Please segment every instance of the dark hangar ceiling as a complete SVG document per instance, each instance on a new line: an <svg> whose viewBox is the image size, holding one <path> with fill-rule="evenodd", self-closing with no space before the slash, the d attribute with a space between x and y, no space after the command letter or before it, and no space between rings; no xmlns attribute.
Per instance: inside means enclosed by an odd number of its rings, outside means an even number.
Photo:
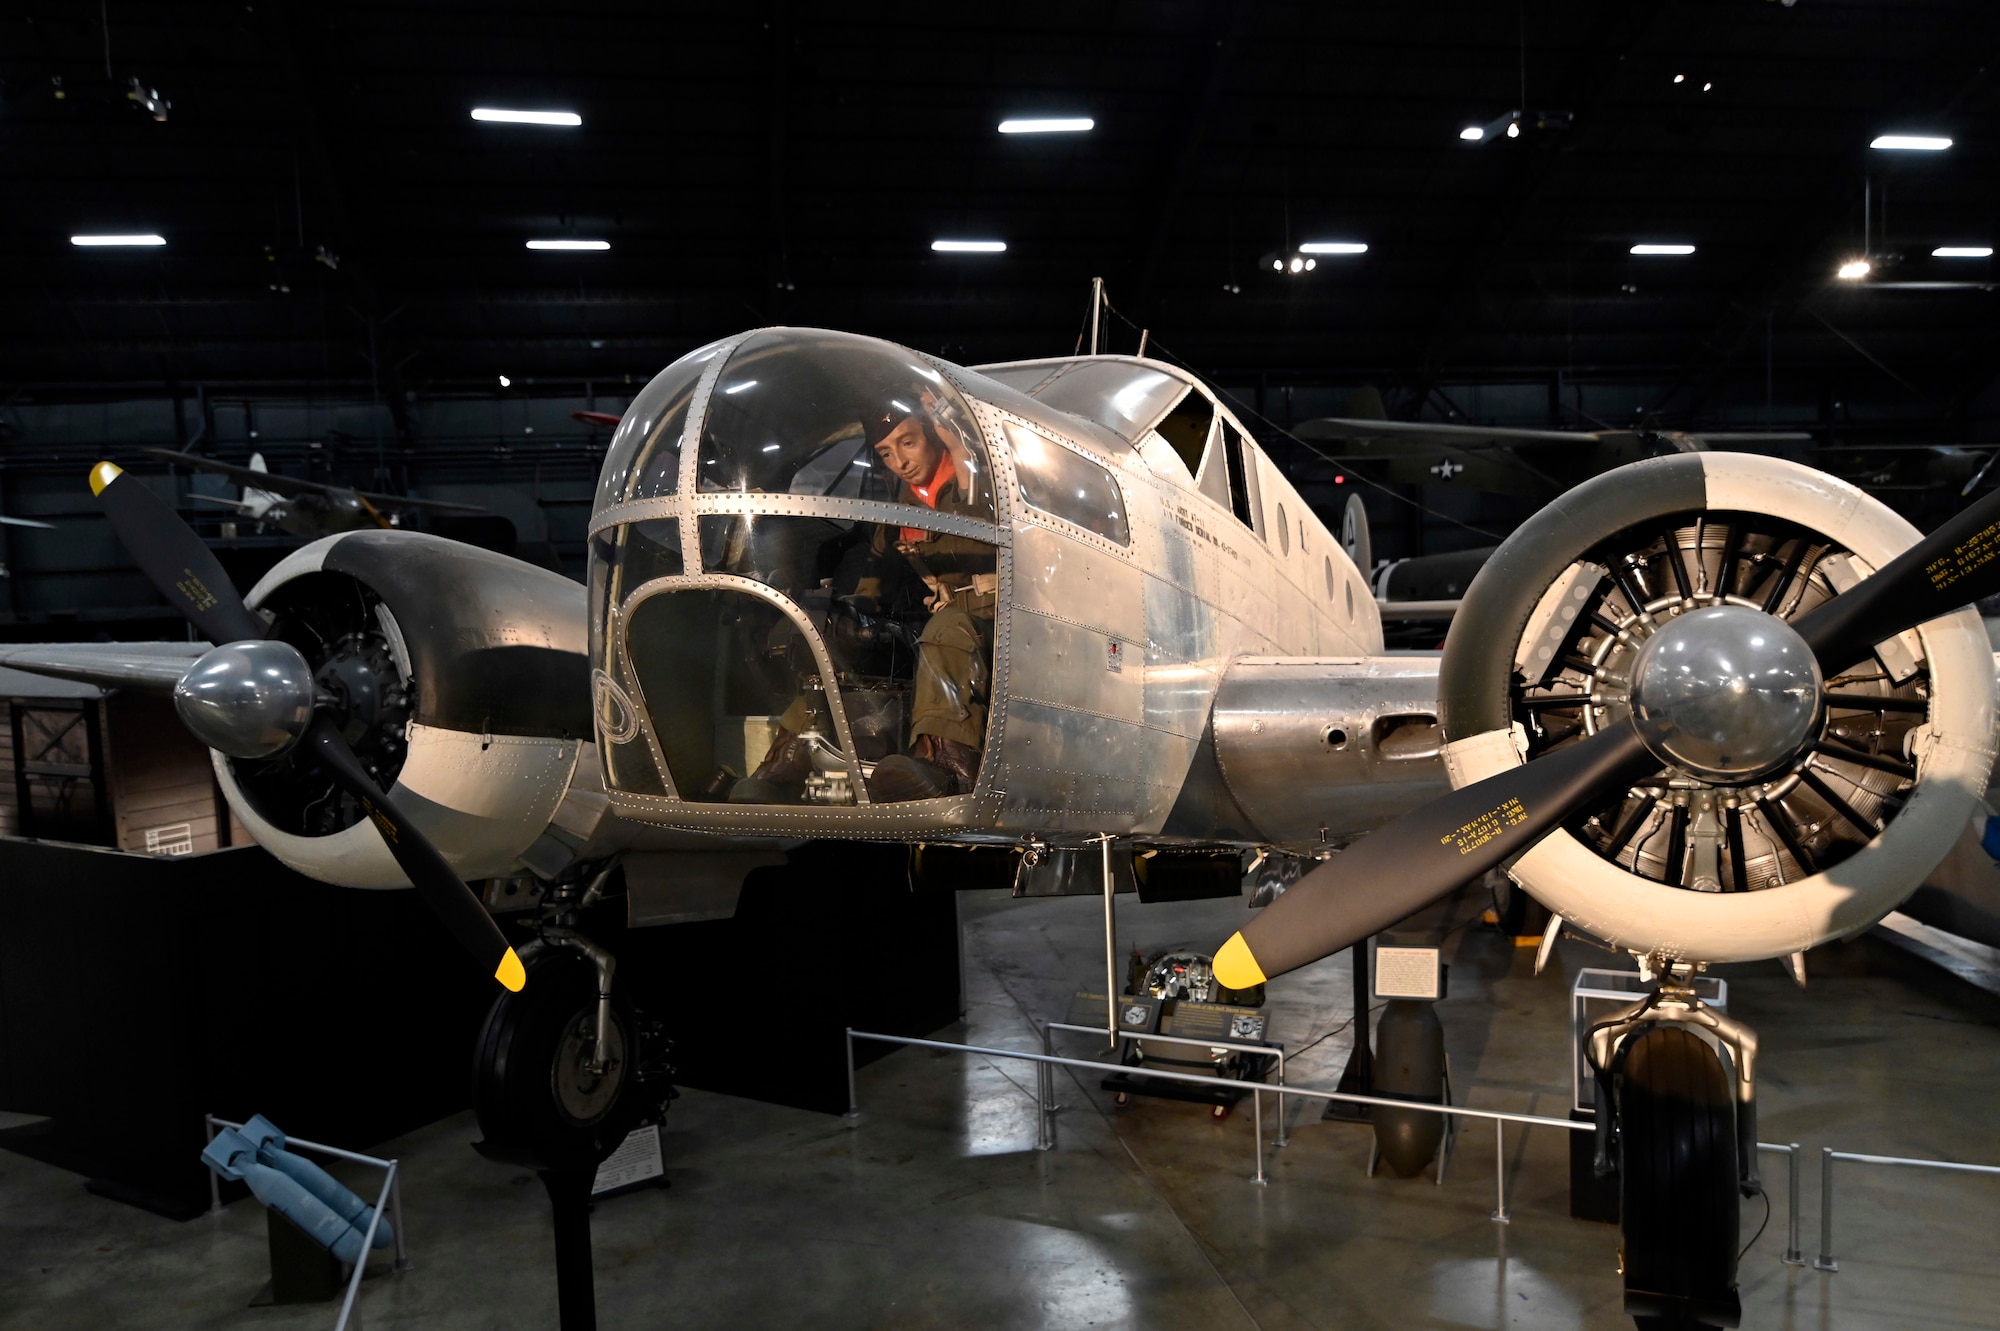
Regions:
<svg viewBox="0 0 2000 1331"><path fill-rule="evenodd" d="M1650 382L1662 421L1691 423L1732 396L1763 399L1767 372L1866 379L1913 414L1976 431L1977 399L2000 371L2000 328L1990 260L1932 259L1936 245L1991 242L2000 225L2000 8L1986 0L1661 0L1655 3L850 3L827 5L27 3L0 16L0 164L8 205L0 214L0 386L17 395L195 383L440 388L524 372L555 379L643 375L707 338L762 323L829 324L878 334L966 361L1070 351L1095 277L1174 354L1219 377L1267 373L1384 384L1394 410L1440 381L1549 375ZM580 130L474 124L473 105L565 107L583 116ZM1569 113L1572 125L1466 144L1458 132L1516 109ZM1370 246L1297 277L1269 272L1267 255L1326 238ZM999 136L1001 117L1042 111L1094 117L1086 136ZM1833 268L1862 251L1864 181L1873 199L1874 280L1839 284ZM1952 136L1944 153L1871 153L1871 137L1898 129ZM164 249L84 250L68 237L99 230L159 232ZM172 102L165 123L105 94L134 77ZM937 256L928 244L948 235L1004 238L1004 256ZM529 253L535 236L605 238L606 253ZM1642 240L1694 243L1688 258L1633 257Z"/></svg>

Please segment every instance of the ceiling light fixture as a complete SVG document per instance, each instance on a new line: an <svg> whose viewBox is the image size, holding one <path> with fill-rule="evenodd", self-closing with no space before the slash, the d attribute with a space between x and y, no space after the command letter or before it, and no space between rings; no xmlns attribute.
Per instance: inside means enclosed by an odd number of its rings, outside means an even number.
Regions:
<svg viewBox="0 0 2000 1331"><path fill-rule="evenodd" d="M1869 146L1873 149L1899 151L1942 151L1950 148L1953 141L1947 137L1898 134L1884 134L1873 139Z"/></svg>
<svg viewBox="0 0 2000 1331"><path fill-rule="evenodd" d="M1866 277L1872 270L1872 266L1867 260L1852 260L1842 264L1837 271L1837 277L1843 280L1856 281Z"/></svg>
<svg viewBox="0 0 2000 1331"><path fill-rule="evenodd" d="M988 254L1003 253L1008 249L1005 241L995 240L937 239L931 243L931 250L940 253L973 253Z"/></svg>
<svg viewBox="0 0 2000 1331"><path fill-rule="evenodd" d="M79 247L157 247L166 245L165 237L155 234L80 234L71 236L71 245Z"/></svg>
<svg viewBox="0 0 2000 1331"><path fill-rule="evenodd" d="M1001 121L998 126L998 133L1005 134L1080 133L1091 131L1094 127L1094 119L1087 117L1053 118L1012 118Z"/></svg>
<svg viewBox="0 0 2000 1331"><path fill-rule="evenodd" d="M1520 134L1520 129L1518 121L1513 121L1508 124L1506 130L1507 137L1511 139L1518 138Z"/></svg>
<svg viewBox="0 0 2000 1331"><path fill-rule="evenodd" d="M1990 258L1994 250L1989 246L1944 246L1936 248L1932 251L1932 257L1945 258Z"/></svg>
<svg viewBox="0 0 2000 1331"><path fill-rule="evenodd" d="M1485 133L1484 128L1479 126L1469 126L1462 129L1459 133L1460 140L1476 142L1484 139Z"/></svg>
<svg viewBox="0 0 2000 1331"><path fill-rule="evenodd" d="M1711 90L1714 85L1712 82L1705 82L1701 90L1705 93Z"/></svg>
<svg viewBox="0 0 2000 1331"><path fill-rule="evenodd" d="M571 239L531 239L526 242L526 248L533 250L560 251L608 251L610 247L609 241L596 239L575 240Z"/></svg>
<svg viewBox="0 0 2000 1331"><path fill-rule="evenodd" d="M511 381L509 376L503 374L498 376L499 385L503 388L511 387Z"/></svg>
<svg viewBox="0 0 2000 1331"><path fill-rule="evenodd" d="M1365 243L1355 242L1330 242L1309 242L1299 245L1299 253L1306 254L1356 255L1368 252L1368 247Z"/></svg>
<svg viewBox="0 0 2000 1331"><path fill-rule="evenodd" d="M476 121L561 127L581 127L582 117L575 112L552 110L520 110L478 107L471 110L470 115Z"/></svg>
<svg viewBox="0 0 2000 1331"><path fill-rule="evenodd" d="M1672 77L1675 84L1679 84L1685 81L1686 75L1678 73Z"/></svg>
<svg viewBox="0 0 2000 1331"><path fill-rule="evenodd" d="M1634 255L1675 256L1684 256L1694 254L1696 246L1689 244L1653 243L1639 243L1631 246L1629 252Z"/></svg>

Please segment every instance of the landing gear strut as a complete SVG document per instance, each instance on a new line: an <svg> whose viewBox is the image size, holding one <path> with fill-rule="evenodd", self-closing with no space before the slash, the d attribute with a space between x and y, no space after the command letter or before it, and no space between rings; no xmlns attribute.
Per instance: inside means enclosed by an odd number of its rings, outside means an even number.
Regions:
<svg viewBox="0 0 2000 1331"><path fill-rule="evenodd" d="M521 992L500 995L489 1012L478 1042L474 1068L475 1104L484 1140L474 1145L482 1156L535 1170L547 1190L553 1210L560 1324L564 1331L595 1331L589 1214L596 1171L646 1113L658 1114L672 1095L659 1028L642 1022L623 990L614 986L615 962L609 953L575 930L573 915L561 912L544 921L540 938L520 951L529 976Z"/></svg>
<svg viewBox="0 0 2000 1331"><path fill-rule="evenodd" d="M1641 1331L1686 1331L1703 1326L1736 1327L1740 1321L1737 1278L1739 1199L1762 1191L1757 1172L1754 1068L1757 1040L1750 1028L1703 1005L1693 990L1693 967L1658 961L1661 983L1657 991L1592 1028L1587 1050L1598 1081L1597 1167L1600 1174L1617 1167L1621 1178L1622 1258L1626 1310Z"/></svg>

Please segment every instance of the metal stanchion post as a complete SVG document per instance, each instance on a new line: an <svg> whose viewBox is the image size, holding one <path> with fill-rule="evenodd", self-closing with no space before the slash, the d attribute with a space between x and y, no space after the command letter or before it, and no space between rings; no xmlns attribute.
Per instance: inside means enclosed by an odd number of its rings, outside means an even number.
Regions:
<svg viewBox="0 0 2000 1331"><path fill-rule="evenodd" d="M1814 1269L1829 1272L1838 1272L1838 1265L1832 1253L1832 1236L1834 1209L1834 1151L1829 1147L1822 1147L1821 1237L1820 1251L1813 1263Z"/></svg>
<svg viewBox="0 0 2000 1331"><path fill-rule="evenodd" d="M1112 839L1107 836L1101 839L1104 919L1107 1017L1107 1035L1111 1043L1111 1052L1115 1054L1118 1049L1118 1029L1115 1004L1117 995L1115 933L1115 883L1112 861Z"/></svg>
<svg viewBox="0 0 2000 1331"><path fill-rule="evenodd" d="M848 1095L848 1107L844 1116L851 1119L858 1116L858 1102L856 1092L856 1083L853 1032L851 1028L844 1028L846 1051L846 1064Z"/></svg>
<svg viewBox="0 0 2000 1331"><path fill-rule="evenodd" d="M1781 1260L1788 1265L1804 1265L1804 1259L1799 1246L1800 1211L1800 1191L1798 1159L1801 1144L1794 1142L1789 1144L1787 1152L1788 1170L1788 1244Z"/></svg>
<svg viewBox="0 0 2000 1331"><path fill-rule="evenodd" d="M1261 1104L1261 1090L1252 1088L1253 1111L1253 1137L1255 1144L1255 1159L1256 1169L1251 1182L1264 1186L1268 1181L1264 1171Z"/></svg>
<svg viewBox="0 0 2000 1331"><path fill-rule="evenodd" d="M390 1160L390 1195L395 1257L393 1269L396 1274L406 1273L411 1267L405 1243L405 1232L400 1190L400 1169L398 1160Z"/></svg>
<svg viewBox="0 0 2000 1331"><path fill-rule="evenodd" d="M1036 1107L1038 1130L1036 1149L1042 1151L1053 1149L1053 1065L1046 1062L1037 1063L1037 1103ZM1044 1056L1053 1056L1051 1033L1045 1024L1041 1030L1042 1048Z"/></svg>
<svg viewBox="0 0 2000 1331"><path fill-rule="evenodd" d="M1285 1054L1282 1048L1277 1052L1277 1064L1276 1075L1278 1088L1276 1095L1277 1130L1274 1143L1274 1147L1281 1148L1288 1146L1288 1126L1283 1088L1285 1084Z"/></svg>
<svg viewBox="0 0 2000 1331"><path fill-rule="evenodd" d="M211 1200L208 1215L219 1215L223 1213L219 1192L219 1177L213 1170L208 1170L208 1182ZM204 1114L205 1132L205 1146L213 1141L218 1131L215 1118L210 1114Z"/></svg>
<svg viewBox="0 0 2000 1331"><path fill-rule="evenodd" d="M1491 1219L1499 1223L1510 1223L1510 1217L1507 1210L1505 1189L1504 1120L1495 1118L1496 1170L1496 1189L1497 1207L1491 1214Z"/></svg>

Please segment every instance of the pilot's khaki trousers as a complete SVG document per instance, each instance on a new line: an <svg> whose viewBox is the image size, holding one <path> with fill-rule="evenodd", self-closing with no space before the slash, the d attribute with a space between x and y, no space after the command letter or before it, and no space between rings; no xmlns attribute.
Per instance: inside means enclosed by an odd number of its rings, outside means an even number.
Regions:
<svg viewBox="0 0 2000 1331"><path fill-rule="evenodd" d="M920 636L910 731L912 738L926 734L979 748L984 744L990 683L995 599L992 595L961 595L931 617Z"/></svg>

